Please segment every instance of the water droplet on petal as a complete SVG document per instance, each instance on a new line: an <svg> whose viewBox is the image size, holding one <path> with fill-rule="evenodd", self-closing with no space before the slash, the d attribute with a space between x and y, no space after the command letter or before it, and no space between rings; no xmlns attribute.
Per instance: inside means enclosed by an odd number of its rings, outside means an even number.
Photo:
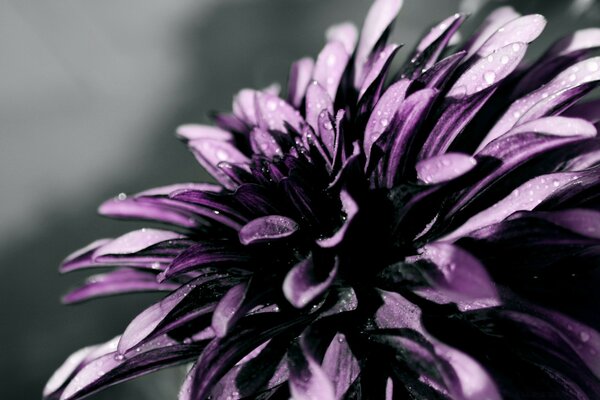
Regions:
<svg viewBox="0 0 600 400"><path fill-rule="evenodd" d="M502 64L506 65L509 61L509 60L508 56L504 55L503 55L500 60L501 64Z"/></svg>
<svg viewBox="0 0 600 400"><path fill-rule="evenodd" d="M495 80L496 76L494 72L490 71L486 71L484 74L484 78L485 82L491 85Z"/></svg>

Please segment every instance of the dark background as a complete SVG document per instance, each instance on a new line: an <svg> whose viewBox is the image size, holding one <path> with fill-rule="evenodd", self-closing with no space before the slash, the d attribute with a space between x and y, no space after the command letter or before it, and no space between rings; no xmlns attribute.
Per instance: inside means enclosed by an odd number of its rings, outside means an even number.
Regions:
<svg viewBox="0 0 600 400"><path fill-rule="evenodd" d="M316 56L323 43L323 31L331 24L348 20L360 24L371 2L359 0L0 0L0 322L0 399L39 399L45 381L70 353L86 345L105 341L121 332L131 318L157 297L150 295L138 295L99 300L76 306L61 306L59 297L84 279L85 274L59 275L56 267L67 254L97 238L114 236L143 225L105 220L94 213L99 203L120 192L133 192L173 182L202 181L208 178L172 133L177 125L188 122L206 122L210 110L229 110L233 94L242 87L264 87L275 81L284 84L290 62L305 55ZM512 1L520 12L542 12L550 21L543 38L531 51L537 53L552 40L577 27L600 26L600 8L590 0ZM458 10L488 9L506 2L473 0L406 0L392 38L410 48L422 30ZM183 369L173 369L113 388L91 398L100 399L175 399ZM475 15L465 28L467 33L480 18Z"/></svg>

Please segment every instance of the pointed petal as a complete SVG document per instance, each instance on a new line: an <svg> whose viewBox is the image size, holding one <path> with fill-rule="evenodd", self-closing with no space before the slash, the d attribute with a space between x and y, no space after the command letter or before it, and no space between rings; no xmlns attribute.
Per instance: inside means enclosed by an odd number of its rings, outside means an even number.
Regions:
<svg viewBox="0 0 600 400"><path fill-rule="evenodd" d="M292 346L288 351L288 366L290 374L289 379L290 391L293 399L298 400L336 400L333 384L308 350L302 346L302 338L300 338L301 344L296 346Z"/></svg>
<svg viewBox="0 0 600 400"><path fill-rule="evenodd" d="M268 242L279 239L288 237L295 233L300 226L293 220L284 216L274 215L269 216L261 217L251 221L242 227L239 233L240 242L245 245L251 244Z"/></svg>
<svg viewBox="0 0 600 400"><path fill-rule="evenodd" d="M283 291L286 298L295 308L303 308L325 292L329 288L337 273L338 265L338 261L337 257L331 261L329 265L327 264L328 260L318 260L316 265L314 256L310 255L309 257L295 265L288 273L285 278L283 284Z"/></svg>
<svg viewBox="0 0 600 400"><path fill-rule="evenodd" d="M389 87L383 94L377 103L370 116L365 129L365 133L363 143L363 147L365 152L369 157L372 146L385 130L391 122L405 97L411 81L402 79Z"/></svg>
<svg viewBox="0 0 600 400"><path fill-rule="evenodd" d="M306 90L313 74L314 62L312 58L307 57L299 60L293 63L289 74L288 85L288 102L296 108L299 108L303 100L306 93Z"/></svg>
<svg viewBox="0 0 600 400"><path fill-rule="evenodd" d="M531 14L514 19L501 26L496 32L487 39L477 51L477 55L481 57L486 57L493 53L497 50L513 43L523 43L528 44L537 38L545 28L546 24L546 20L542 15L536 14Z"/></svg>
<svg viewBox="0 0 600 400"><path fill-rule="evenodd" d="M565 70L555 77L552 81L536 90L513 102L509 108L493 127L483 141L483 143L487 143L498 137L509 130L516 125L527 121L520 118L538 103L557 97L561 92L579 87L587 83L594 82L600 80L600 57L596 57L578 63Z"/></svg>
<svg viewBox="0 0 600 400"><path fill-rule="evenodd" d="M486 299L498 299L498 294L493 282L482 264L474 257L466 251L456 246L450 244L438 242L426 245L423 249L422 256L436 265L439 275L429 275L428 278L434 287L446 292L456 301Z"/></svg>
<svg viewBox="0 0 600 400"><path fill-rule="evenodd" d="M171 291L177 289L180 285L171 283L160 283L156 281L156 274L137 270L125 269L118 269L118 270L105 274L96 275L89 277L84 285L70 292L63 297L63 302L69 304L88 300L94 298L126 293L150 291Z"/></svg>
<svg viewBox="0 0 600 400"><path fill-rule="evenodd" d="M326 30L326 38L328 42L337 41L343 44L347 54L352 54L354 51L358 37L358 33L357 29L355 25L349 22L345 22L332 26Z"/></svg>
<svg viewBox="0 0 600 400"><path fill-rule="evenodd" d="M230 180L218 167L219 162L227 162L237 164L248 163L249 159L243 154L231 143L213 139L196 139L190 141L188 144L197 160L219 183L228 188L233 188L234 186Z"/></svg>
<svg viewBox="0 0 600 400"><path fill-rule="evenodd" d="M319 83L326 91L331 99L335 100L336 95L340 81L345 70L350 56L346 50L343 43L336 41L331 41L323 48L318 57L314 68L313 79Z"/></svg>
<svg viewBox="0 0 600 400"><path fill-rule="evenodd" d="M318 82L314 81L308 86L306 97L306 122L312 127L314 132L318 132L318 119L320 114L327 111L329 114L333 114L333 105L332 100L325 89Z"/></svg>
<svg viewBox="0 0 600 400"><path fill-rule="evenodd" d="M188 141L199 139L211 139L216 140L229 141L233 139L233 135L229 132L222 129L214 126L194 124L189 124L185 125L182 125L177 128L176 135Z"/></svg>
<svg viewBox="0 0 600 400"><path fill-rule="evenodd" d="M419 161L416 166L417 175L419 179L428 184L435 184L448 181L460 176L471 170L477 163L474 158L465 154L455 153L447 153L427 159Z"/></svg>
<svg viewBox="0 0 600 400"><path fill-rule="evenodd" d="M118 353L123 354L138 345L145 339L155 332L171 315L179 313L184 309L183 305L191 299L192 299L204 290L205 302L199 301L203 298L196 299L195 309L203 309L206 314L214 309L214 303L225 290L238 282L225 279L222 279L224 275L211 274L210 275L197 278L182 286L177 290L159 302L151 306L136 316L129 324L125 330L118 344ZM215 291L211 295L210 291Z"/></svg>
<svg viewBox="0 0 600 400"><path fill-rule="evenodd" d="M337 333L334 337L327 349L323 358L322 367L323 372L333 384L334 388L335 399L342 399L352 384L358 376L360 372L360 367L358 361L352 352L348 344L345 334Z"/></svg>
<svg viewBox="0 0 600 400"><path fill-rule="evenodd" d="M286 123L297 131L300 131L303 120L298 111L282 99L275 95L257 91L255 94L255 103L257 120L257 124L263 129L276 130L282 132L287 132Z"/></svg>
<svg viewBox="0 0 600 400"><path fill-rule="evenodd" d="M317 244L323 248L331 248L336 246L341 243L348 228L349 227L358 211L358 205L345 189L340 192L340 198L345 216L342 226L330 237L317 239Z"/></svg>
<svg viewBox="0 0 600 400"><path fill-rule="evenodd" d="M356 88L360 87L364 79L363 72L368 59L375 46L394 21L403 4L403 0L376 0L371 7L368 13L362 28L360 38L356 49L355 60L355 79L354 83Z"/></svg>
<svg viewBox="0 0 600 400"><path fill-rule="evenodd" d="M565 185L577 179L579 173L564 172L539 176L531 179L512 191L509 195L493 205L468 219L465 223L453 232L444 236L441 240L447 241L456 239L480 228L500 222L512 214L518 211L531 211L546 199Z"/></svg>
<svg viewBox="0 0 600 400"><path fill-rule="evenodd" d="M514 20L520 16L511 6L505 6L497 9L490 13L481 25L478 31L472 35L470 40L465 46L465 48L468 52L467 58L471 57L497 30L510 21Z"/></svg>

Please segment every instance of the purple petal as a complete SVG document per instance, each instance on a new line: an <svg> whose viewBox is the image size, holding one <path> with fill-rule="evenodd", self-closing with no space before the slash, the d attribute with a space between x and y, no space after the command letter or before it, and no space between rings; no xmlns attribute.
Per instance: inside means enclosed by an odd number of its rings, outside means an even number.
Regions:
<svg viewBox="0 0 600 400"><path fill-rule="evenodd" d="M418 331L422 331L421 318L421 309L416 305L406 299L398 293L381 290L377 290L383 302L383 303L378 309L375 314L375 323L379 329L390 329L409 328Z"/></svg>
<svg viewBox="0 0 600 400"><path fill-rule="evenodd" d="M313 79L319 83L326 91L331 99L335 100L337 89L349 59L349 53L347 52L343 43L336 41L331 41L325 46L318 56L313 73Z"/></svg>
<svg viewBox="0 0 600 400"><path fill-rule="evenodd" d="M163 199L150 196L126 197L120 195L112 199L106 201L99 207L98 212L102 215L113 218L132 219L137 219L156 222L161 222L176 226L188 228L195 228L201 225L201 221L196 218L192 213L173 203L171 204Z"/></svg>
<svg viewBox="0 0 600 400"><path fill-rule="evenodd" d="M250 133L250 142L254 153L258 154L262 154L269 158L272 158L276 156L283 157L283 151L273 136L267 131L263 129L256 127Z"/></svg>
<svg viewBox="0 0 600 400"><path fill-rule="evenodd" d="M336 138L335 134L336 134L333 118L333 116L326 112L321 112L318 117L318 135L325 149L330 157L333 158L335 149L334 149Z"/></svg>
<svg viewBox="0 0 600 400"><path fill-rule="evenodd" d="M497 30L510 21L514 20L520 16L511 6L505 6L497 9L488 15L477 32L471 36L470 41L465 45L465 49L469 52L467 58L474 54Z"/></svg>
<svg viewBox="0 0 600 400"><path fill-rule="evenodd" d="M555 98L562 92L566 90L578 87L586 83L596 81L600 79L600 57L596 57L578 63L560 73L552 81L527 95L513 102L506 112L497 122L485 138L483 142L489 142L498 137L509 130L517 124L527 122L520 118L537 104L545 100Z"/></svg>
<svg viewBox="0 0 600 400"><path fill-rule="evenodd" d="M53 374L46 384L43 390L43 396L48 397L52 394L60 390L78 370L79 370L95 357L114 351L118 341L118 336L108 342L103 344L88 346L77 351L70 355L60 367Z"/></svg>
<svg viewBox="0 0 600 400"><path fill-rule="evenodd" d="M440 343L436 343L436 354L450 364L456 375L460 389L460 398L464 400L478 400L482 399L491 400L501 400L502 398L498 389L492 378L480 364L464 353Z"/></svg>
<svg viewBox="0 0 600 400"><path fill-rule="evenodd" d="M598 211L586 209L568 209L568 210L545 212L537 212L533 214L544 219L581 235L593 238L600 239L600 212Z"/></svg>
<svg viewBox="0 0 600 400"><path fill-rule="evenodd" d="M578 174L570 172L563 172L539 176L529 180L512 191L512 193L492 206L480 212L469 219L455 231L443 237L443 240L454 240L468 233L489 225L500 222L515 212L532 210L540 204L543 200L547 198L567 184L577 179Z"/></svg>
<svg viewBox="0 0 600 400"><path fill-rule="evenodd" d="M156 280L156 274L137 270L125 269L121 269L105 274L96 275L89 277L84 285L72 291L62 298L64 303L75 303L103 296L108 296L125 293L148 291L171 291L177 289L180 285L169 283L158 283Z"/></svg>
<svg viewBox="0 0 600 400"><path fill-rule="evenodd" d="M410 59L404 66L401 71L403 76L409 76L414 78L427 70L433 66L466 18L466 16L461 14L454 14L432 27L430 31L424 36L418 44Z"/></svg>
<svg viewBox="0 0 600 400"><path fill-rule="evenodd" d="M438 95L438 91L434 89L422 89L412 94L402 103L390 129L391 133L383 162L383 173L381 177L384 181L385 187L389 188L393 187L398 179L404 175L406 165L411 155L411 151L419 129L434 102Z"/></svg>
<svg viewBox="0 0 600 400"><path fill-rule="evenodd" d="M322 341L322 336L317 334L309 327L302 335L297 345L293 345L288 351L288 366L290 373L289 381L292 398L300 400L336 400L333 384L328 377L317 361L317 356L318 352L315 347L316 343Z"/></svg>
<svg viewBox="0 0 600 400"><path fill-rule="evenodd" d="M329 380L333 385L335 399L342 399L352 384L358 376L360 372L360 367L358 361L352 352L346 340L345 334L337 333L331 342L324 355L322 365L322 370Z"/></svg>
<svg viewBox="0 0 600 400"><path fill-rule="evenodd" d="M419 179L428 184L435 184L451 180L463 175L472 169L476 164L476 160L472 157L465 154L455 153L447 153L434 157L419 161L416 166L417 175Z"/></svg>
<svg viewBox="0 0 600 400"><path fill-rule="evenodd" d="M178 307L181 308L181 304L186 301L187 297L198 293L202 288L207 289L216 289L215 285L219 286L224 275L211 274L211 275L200 277L182 286L159 302L151 306L136 316L129 324L125 330L118 344L118 353L123 354L140 344L141 342L155 332L158 328L172 312L176 312ZM201 304L196 307L203 310L206 314L214 309L214 305L207 301L207 304ZM214 295L216 301L217 296Z"/></svg>
<svg viewBox="0 0 600 400"><path fill-rule="evenodd" d="M566 117L570 117L585 120L590 122L596 124L600 121L600 99L597 99L586 102L581 102L574 105L561 114Z"/></svg>
<svg viewBox="0 0 600 400"><path fill-rule="evenodd" d="M288 365L290 373L289 382L291 397L296 400L334 400L336 399L333 385L323 370L313 358L301 349L294 347L288 351Z"/></svg>
<svg viewBox="0 0 600 400"><path fill-rule="evenodd" d="M363 147L365 152L369 157L372 146L386 129L394 117L401 104L404 100L411 81L402 79L389 87L383 94L375 106L370 116L365 129L365 133L363 143Z"/></svg>
<svg viewBox="0 0 600 400"><path fill-rule="evenodd" d="M312 127L314 132L318 132L318 119L320 114L325 111L333 115L333 105L332 100L325 89L317 82L313 81L308 87L306 97L306 122Z"/></svg>
<svg viewBox="0 0 600 400"><path fill-rule="evenodd" d="M288 91L288 102L296 108L299 108L306 93L307 88L313 74L314 62L312 58L307 57L299 60L293 63L289 74Z"/></svg>
<svg viewBox="0 0 600 400"><path fill-rule="evenodd" d="M547 54L548 57L553 57L565 55L577 52L581 50L585 50L600 47L600 28L588 28L586 29L578 30L556 42L549 50Z"/></svg>
<svg viewBox="0 0 600 400"><path fill-rule="evenodd" d="M354 24L347 22L335 25L327 29L326 34L326 38L328 42L337 41L343 44L347 54L352 54L355 48L358 37L358 32L356 27Z"/></svg>
<svg viewBox="0 0 600 400"><path fill-rule="evenodd" d="M275 215L271 215L255 219L243 226L239 232L239 238L241 243L245 245L252 244L269 242L275 240L288 237L295 233L298 230L299 226L294 220L283 216Z"/></svg>
<svg viewBox="0 0 600 400"><path fill-rule="evenodd" d="M182 345L170 342L163 347L158 346L129 355L121 356L116 353L110 353L100 357L91 362L78 372L65 389L61 396L61 400L80 398L117 383L176 364L182 363L194 358L201 352L203 345Z"/></svg>
<svg viewBox="0 0 600 400"><path fill-rule="evenodd" d="M455 70L457 66L464 58L466 54L465 50L451 55L438 62L417 77L417 81L423 83L426 88L435 88L440 89Z"/></svg>
<svg viewBox="0 0 600 400"><path fill-rule="evenodd" d="M248 286L248 283L240 283L240 284L233 286L218 303L212 317L212 323L211 325L217 337L224 337L227 333L231 324L235 322L237 316L242 317L237 313L245 299Z"/></svg>
<svg viewBox="0 0 600 400"><path fill-rule="evenodd" d="M315 265L314 255L311 255L297 264L289 271L284 280L283 285L283 292L287 300L296 308L303 308L325 292L328 289L335 278L338 268L338 261L337 256L329 266L324 262Z"/></svg>
<svg viewBox="0 0 600 400"><path fill-rule="evenodd" d="M366 72L366 75L360 87L358 99L360 101L368 90L373 90L376 99L379 95L379 88L381 87L386 76L391 62L394 56L400 47L395 44L389 44L380 51L373 55L374 59L372 64Z"/></svg>
<svg viewBox="0 0 600 400"><path fill-rule="evenodd" d="M323 248L331 248L336 246L342 242L347 230L358 211L358 205L345 189L340 192L340 199L342 204L342 208L345 214L345 218L342 226L330 237L316 240L318 245Z"/></svg>
<svg viewBox="0 0 600 400"><path fill-rule="evenodd" d="M287 132L286 124L288 124L297 131L301 131L301 126L304 122L298 111L278 96L262 92L255 92L255 105L256 109L257 123L261 128L283 132Z"/></svg>
<svg viewBox="0 0 600 400"><path fill-rule="evenodd" d="M185 238L185 236L174 232L163 230L145 228L140 230L132 231L117 238L97 249L94 254L95 258L108 255L123 255L136 253L155 245L161 243Z"/></svg>
<svg viewBox="0 0 600 400"><path fill-rule="evenodd" d="M244 358L222 378L216 383L210 394L210 399L221 400L232 400L253 398L258 394L263 395L267 392L276 387L283 384L288 378L288 374L287 363L283 359L287 344L281 340L273 339L258 347L250 354L257 353L249 359Z"/></svg>
<svg viewBox="0 0 600 400"><path fill-rule="evenodd" d="M487 88L497 83L502 80L512 72L520 63L527 49L527 45L520 42L515 42L497 49L485 57L478 60L463 73L448 92L447 96L455 98L461 98L465 96L470 96Z"/></svg>
<svg viewBox="0 0 600 400"><path fill-rule="evenodd" d="M255 90L249 89L242 89L234 98L233 105L232 107L234 115L250 126L257 126L257 121L255 104Z"/></svg>
<svg viewBox="0 0 600 400"><path fill-rule="evenodd" d="M218 167L219 162L227 162L237 164L248 163L249 159L242 153L231 143L213 139L196 139L190 141L188 144L199 163L220 183L227 188L233 188L231 181Z"/></svg>
<svg viewBox="0 0 600 400"><path fill-rule="evenodd" d="M371 53L377 43L388 29L395 19L402 6L403 0L376 0L372 5L368 13L362 28L360 38L356 49L355 60L355 77L354 84L356 88L360 88L364 80L364 68Z"/></svg>
<svg viewBox="0 0 600 400"><path fill-rule="evenodd" d="M231 333L224 337L214 339L204 350L195 366L188 375L189 382L184 384L184 388L182 388L183 398L196 399L204 399L211 392L213 387L222 376L247 354L269 339L289 330L306 324L308 320L306 316L294 319L283 317L278 313L265 313L246 317L241 321Z"/></svg>
<svg viewBox="0 0 600 400"><path fill-rule="evenodd" d="M163 280L190 272L208 267L226 266L241 265L246 264L249 258L247 254L240 251L237 247L229 246L218 243L203 243L201 242L191 246L179 254L158 277L159 280Z"/></svg>
<svg viewBox="0 0 600 400"><path fill-rule="evenodd" d="M191 124L187 125L183 125L178 127L176 132L178 136L185 139L189 141L199 139L211 139L216 140L229 141L233 139L233 135L229 132L214 126Z"/></svg>
<svg viewBox="0 0 600 400"><path fill-rule="evenodd" d="M421 256L434 263L438 269L439 275L435 276L427 276L433 285L453 297L456 301L486 299L498 299L498 295L495 287L487 272L483 266L477 259L467 252L456 246L446 243L439 242L429 244L424 247Z"/></svg>
<svg viewBox="0 0 600 400"><path fill-rule="evenodd" d="M486 57L503 47L507 46L513 43L530 43L538 37L544 29L546 25L546 20L542 15L536 14L532 14L517 18L508 22L498 29L494 34L489 37L477 51L477 55L481 57Z"/></svg>
<svg viewBox="0 0 600 400"><path fill-rule="evenodd" d="M478 162L490 157L498 160L502 163L482 179L463 193L461 197L451 209L447 215L453 214L478 198L484 200L489 193L497 195L499 186L507 190L504 194L508 193L508 188L513 188L535 175L539 175L543 171L531 169L524 169L524 165L536 157L543 157L549 154L553 154L552 151L560 148L564 151L554 157L547 156L546 168L552 170L559 162L563 161L574 151L581 153L582 149L576 146L578 142L584 144L584 140L568 137L557 137L528 133L523 133L500 138L487 145L477 156ZM509 180L506 175L516 170L522 171L517 177L514 173ZM567 147L572 144L572 148ZM487 201L491 200L488 196Z"/></svg>
<svg viewBox="0 0 600 400"><path fill-rule="evenodd" d="M93 256L96 250L112 241L114 239L110 239L101 239L97 240L67 256L65 260L62 263L60 269L61 272L66 272L82 268L88 267L94 265L94 261Z"/></svg>

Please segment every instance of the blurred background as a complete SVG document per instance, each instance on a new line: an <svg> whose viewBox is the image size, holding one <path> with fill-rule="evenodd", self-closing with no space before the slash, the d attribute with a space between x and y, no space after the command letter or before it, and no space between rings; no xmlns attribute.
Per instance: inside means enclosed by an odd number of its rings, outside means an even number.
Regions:
<svg viewBox="0 0 600 400"><path fill-rule="evenodd" d="M207 122L210 111L230 109L233 94L242 87L264 87L275 81L285 85L289 64L299 57L317 54L323 44L323 33L330 24L348 20L360 24L369 6L366 0L53 0L0 0L0 277L0 377L0 399L39 399L46 380L71 352L86 345L107 340L121 332L130 319L157 297L140 295L99 300L76 306L61 306L59 297L86 277L80 273L60 277L56 269L65 255L97 238L116 236L142 224L108 221L94 214L100 202L121 192L134 192L169 183L208 179L173 133L177 125L190 122ZM546 15L550 22L542 39L535 43L531 53L537 54L553 40L576 28L600 25L600 7L592 0L522 0L518 1L470 0L406 0L392 39L407 44L407 50L431 24L459 10L475 13L463 30L467 34L482 17L479 11L510 3L523 13L538 12ZM92 399L174 399L184 371L173 369L109 389Z"/></svg>

